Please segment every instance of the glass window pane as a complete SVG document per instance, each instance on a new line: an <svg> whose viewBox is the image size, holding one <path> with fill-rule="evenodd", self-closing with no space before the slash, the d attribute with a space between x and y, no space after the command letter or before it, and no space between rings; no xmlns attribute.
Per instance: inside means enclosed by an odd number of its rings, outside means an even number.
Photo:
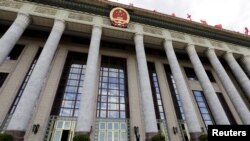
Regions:
<svg viewBox="0 0 250 141"><path fill-rule="evenodd" d="M100 131L101 130L105 130L106 128L106 123L100 123L99 126Z"/></svg>
<svg viewBox="0 0 250 141"><path fill-rule="evenodd" d="M108 114L109 118L119 118L119 112L117 111L108 111L109 115Z"/></svg>
<svg viewBox="0 0 250 141"><path fill-rule="evenodd" d="M108 109L111 110L119 110L118 107L119 109L118 104L108 104Z"/></svg>
<svg viewBox="0 0 250 141"><path fill-rule="evenodd" d="M122 111L120 113L120 118L126 118L126 113Z"/></svg>
<svg viewBox="0 0 250 141"><path fill-rule="evenodd" d="M203 98L201 97L196 97L196 100L202 102L203 102Z"/></svg>
<svg viewBox="0 0 250 141"><path fill-rule="evenodd" d="M198 102L198 106L201 107L206 107L205 103L203 102Z"/></svg>
<svg viewBox="0 0 250 141"><path fill-rule="evenodd" d="M63 126L63 121L58 121L57 124L56 128L62 128Z"/></svg>
<svg viewBox="0 0 250 141"><path fill-rule="evenodd" d="M127 124L125 123L121 123L121 130L127 130Z"/></svg>
<svg viewBox="0 0 250 141"><path fill-rule="evenodd" d="M60 131L55 131L53 141L61 141L61 136L62 132Z"/></svg>
<svg viewBox="0 0 250 141"><path fill-rule="evenodd" d="M101 102L107 102L107 96L101 96Z"/></svg>
<svg viewBox="0 0 250 141"><path fill-rule="evenodd" d="M105 118L106 118L106 111L101 110L100 113L100 117Z"/></svg>
<svg viewBox="0 0 250 141"><path fill-rule="evenodd" d="M207 108L200 108L201 113L208 113L208 112Z"/></svg>
<svg viewBox="0 0 250 141"><path fill-rule="evenodd" d="M203 114L202 116L204 120L208 120L211 121L210 115L208 114Z"/></svg>
<svg viewBox="0 0 250 141"><path fill-rule="evenodd" d="M125 104L120 104L120 110L125 110Z"/></svg>
<svg viewBox="0 0 250 141"><path fill-rule="evenodd" d="M114 123L114 129L117 130L119 129L119 123Z"/></svg>
<svg viewBox="0 0 250 141"><path fill-rule="evenodd" d="M107 141L112 141L112 132L108 132L107 135Z"/></svg>
<svg viewBox="0 0 250 141"><path fill-rule="evenodd" d="M101 103L100 105L102 106L100 108L102 109L106 109L107 108L107 104L105 103Z"/></svg>
<svg viewBox="0 0 250 141"><path fill-rule="evenodd" d="M127 141L127 134L125 133L121 133L121 136L120 141Z"/></svg>
<svg viewBox="0 0 250 141"><path fill-rule="evenodd" d="M114 141L118 141L119 139L119 132L114 132Z"/></svg>
<svg viewBox="0 0 250 141"><path fill-rule="evenodd" d="M105 132L100 132L99 139L101 141L106 141L105 138L106 140L106 136Z"/></svg>

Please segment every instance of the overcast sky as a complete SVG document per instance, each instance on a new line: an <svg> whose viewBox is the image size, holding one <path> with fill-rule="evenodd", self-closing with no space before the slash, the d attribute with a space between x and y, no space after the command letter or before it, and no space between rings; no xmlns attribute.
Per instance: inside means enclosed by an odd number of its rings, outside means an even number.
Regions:
<svg viewBox="0 0 250 141"><path fill-rule="evenodd" d="M133 3L134 6L150 10L155 10L159 12L171 15L173 12L178 17L182 18L187 19L187 14L190 14L193 21L201 22L199 20L206 20L208 24L213 26L217 24L222 24L223 28L239 32L244 33L244 28L247 26L250 32L250 0L109 0L112 1L117 2L125 4Z"/></svg>

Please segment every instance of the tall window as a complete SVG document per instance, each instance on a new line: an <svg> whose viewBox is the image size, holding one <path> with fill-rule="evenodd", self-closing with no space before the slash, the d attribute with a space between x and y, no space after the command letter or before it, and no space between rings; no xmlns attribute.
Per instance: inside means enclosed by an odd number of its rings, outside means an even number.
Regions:
<svg viewBox="0 0 250 141"><path fill-rule="evenodd" d="M201 115L204 123L206 126L207 128L208 126L209 125L213 125L214 123L214 121L211 113L205 98L203 92L201 91L193 91L194 96L199 109Z"/></svg>
<svg viewBox="0 0 250 141"><path fill-rule="evenodd" d="M226 101L223 96L222 93L217 93L219 92L216 93L219 100L227 116L230 123L233 124L237 124L237 123L232 113L231 112L230 108L229 107L226 102Z"/></svg>
<svg viewBox="0 0 250 141"><path fill-rule="evenodd" d="M7 59L7 60L11 59L9 60L17 60L25 46L23 45L16 44L11 51L8 56Z"/></svg>
<svg viewBox="0 0 250 141"><path fill-rule="evenodd" d="M9 109L9 114L13 114L18 104L20 99L27 84L33 71L38 59L40 54L42 50L42 48L39 48L37 53L36 54L36 55L27 73L21 86L19 89L19 90L15 98L14 102L13 102L10 111Z"/></svg>
<svg viewBox="0 0 250 141"><path fill-rule="evenodd" d="M55 115L71 117L77 117L79 109L81 93L82 93L82 88L85 74L86 66L87 55L82 53L69 52L64 68L64 69L60 82L57 92L56 98L55 98L53 107L51 115Z"/></svg>
<svg viewBox="0 0 250 141"><path fill-rule="evenodd" d="M184 67L185 72L188 79L191 80L198 80L198 79L193 68Z"/></svg>
<svg viewBox="0 0 250 141"><path fill-rule="evenodd" d="M206 73L208 77L211 82L216 82L214 77L213 76L212 72L210 70L206 70Z"/></svg>
<svg viewBox="0 0 250 141"><path fill-rule="evenodd" d="M0 72L0 88L1 88L6 79L8 75L8 73Z"/></svg>
<svg viewBox="0 0 250 141"><path fill-rule="evenodd" d="M124 59L109 57L103 56L102 59L100 71L99 90L98 98L97 103L97 117L102 118L122 118L124 119L129 117L128 106L128 98L127 83L126 64L126 60Z"/></svg>
<svg viewBox="0 0 250 141"><path fill-rule="evenodd" d="M170 89L174 105L177 116L178 119L181 120L185 120L185 118L182 104L180 100L180 96L177 90L177 87L174 79L170 68L169 65L165 65L164 68L165 66L165 71L167 76L168 82Z"/></svg>
<svg viewBox="0 0 250 141"><path fill-rule="evenodd" d="M169 86L171 93L172 98L175 109L176 114L179 124L180 131L182 136L182 139L185 141L189 141L189 137L187 136L188 132L188 130L187 125L185 121L185 117L183 108L182 104L180 100L180 96L177 90L177 86L172 74L172 72L169 65L164 65L165 71L168 81Z"/></svg>
<svg viewBox="0 0 250 141"><path fill-rule="evenodd" d="M153 98L155 109L156 118L159 119L165 119L165 115L163 105L160 89L157 76L154 64L149 62L148 61L148 66L150 79L151 85L152 90Z"/></svg>
<svg viewBox="0 0 250 141"><path fill-rule="evenodd" d="M126 61L125 59L103 56L102 57L100 72L99 85L99 90L97 102L97 116L95 141L126 141L130 139L128 135L129 131L128 124L129 113L128 96L127 80L126 65Z"/></svg>

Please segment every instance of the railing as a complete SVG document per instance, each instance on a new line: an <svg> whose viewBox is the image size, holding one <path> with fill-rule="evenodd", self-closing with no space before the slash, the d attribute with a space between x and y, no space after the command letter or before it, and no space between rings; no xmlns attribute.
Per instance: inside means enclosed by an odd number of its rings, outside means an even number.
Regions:
<svg viewBox="0 0 250 141"><path fill-rule="evenodd" d="M178 120L180 132L182 140L183 141L189 141L190 140L190 136L188 130L186 122L183 120Z"/></svg>
<svg viewBox="0 0 250 141"><path fill-rule="evenodd" d="M169 141L169 134L167 126L167 124L166 120L161 119L157 119L157 123L160 133L165 136L165 141Z"/></svg>
<svg viewBox="0 0 250 141"><path fill-rule="evenodd" d="M129 141L130 139L129 130L130 132L130 127L129 120L127 119L102 119L100 118L96 120L95 135L95 141Z"/></svg>
<svg viewBox="0 0 250 141"><path fill-rule="evenodd" d="M74 140L73 139L74 133L76 122L76 118L74 117L65 117L55 116L51 116L49 120L46 132L44 137L44 141L61 141L62 135L64 132L65 131L69 131L67 132L68 136L68 141Z"/></svg>

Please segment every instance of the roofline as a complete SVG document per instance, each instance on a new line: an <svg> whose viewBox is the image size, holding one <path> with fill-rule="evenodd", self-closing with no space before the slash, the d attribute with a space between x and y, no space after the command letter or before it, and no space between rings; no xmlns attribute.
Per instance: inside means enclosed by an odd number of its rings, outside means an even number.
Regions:
<svg viewBox="0 0 250 141"><path fill-rule="evenodd" d="M216 29L214 26L204 25L200 23L191 21L161 13L155 12L148 10L140 8L122 4L109 1L105 0L78 0L74 1L54 0L28 0L26 1L36 2L44 4L49 5L66 8L67 9L77 10L81 11L95 14L103 16L109 17L109 13L111 9L118 6L125 8L129 12L131 21L149 25L158 27L187 33L212 39L219 40L235 44L246 46L250 46L250 36L246 36L242 34L232 31L224 29Z"/></svg>

